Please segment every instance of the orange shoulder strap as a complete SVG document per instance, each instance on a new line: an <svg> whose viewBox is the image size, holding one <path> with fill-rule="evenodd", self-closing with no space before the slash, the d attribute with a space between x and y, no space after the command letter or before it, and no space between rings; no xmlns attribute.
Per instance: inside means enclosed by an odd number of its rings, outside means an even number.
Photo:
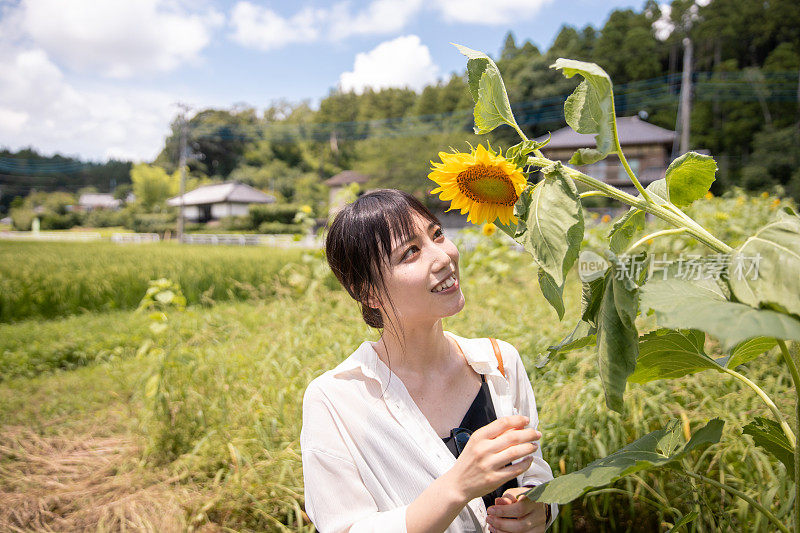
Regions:
<svg viewBox="0 0 800 533"><path fill-rule="evenodd" d="M495 338L490 338L494 352L496 358L497 358L499 370L504 377L506 376L504 369L502 357L500 349L498 344Z"/></svg>
<svg viewBox="0 0 800 533"><path fill-rule="evenodd" d="M502 357L500 349L496 339L490 337L490 339L498 365L499 370L504 377L506 376L504 369ZM462 356L466 359L466 357L463 352L458 342L453 339L458 349Z"/></svg>

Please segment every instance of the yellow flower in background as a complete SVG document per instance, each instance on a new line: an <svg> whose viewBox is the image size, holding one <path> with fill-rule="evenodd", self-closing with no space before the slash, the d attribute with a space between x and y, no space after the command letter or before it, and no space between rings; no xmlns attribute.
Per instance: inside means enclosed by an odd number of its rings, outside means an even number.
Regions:
<svg viewBox="0 0 800 533"><path fill-rule="evenodd" d="M440 152L441 164L431 161L432 170L427 177L440 186L429 192L433 194L439 193L439 199L452 202L447 210L460 209L461 214L469 213L468 220L477 225L486 222L493 222L498 219L505 225L518 222L513 214L514 206L525 186L527 181L521 169L500 155L479 145L469 153L452 153Z"/></svg>
<svg viewBox="0 0 800 533"><path fill-rule="evenodd" d="M497 230L497 226L492 223L487 223L483 225L482 229L482 233L487 236L490 236L494 234Z"/></svg>
<svg viewBox="0 0 800 533"><path fill-rule="evenodd" d="M775 198L772 202L771 204L771 208L774 209L778 207L780 205L781 201L779 198Z"/></svg>
<svg viewBox="0 0 800 533"><path fill-rule="evenodd" d="M710 192L712 191L708 191L705 195L705 198L708 199L712 199L714 197L713 193Z"/></svg>
<svg viewBox="0 0 800 533"><path fill-rule="evenodd" d="M767 198L769 197L769 193L765 191L761 193L761 197L766 199Z"/></svg>
<svg viewBox="0 0 800 533"><path fill-rule="evenodd" d="M736 201L736 205L739 206L743 205L745 203L745 199L743 197L739 196Z"/></svg>
<svg viewBox="0 0 800 533"><path fill-rule="evenodd" d="M303 212L307 214L311 214L312 212L312 208L308 205L304 205L299 209Z"/></svg>
<svg viewBox="0 0 800 533"><path fill-rule="evenodd" d="M607 214L606 214L602 216L601 221L602 223L606 223L610 222L611 218L611 216Z"/></svg>

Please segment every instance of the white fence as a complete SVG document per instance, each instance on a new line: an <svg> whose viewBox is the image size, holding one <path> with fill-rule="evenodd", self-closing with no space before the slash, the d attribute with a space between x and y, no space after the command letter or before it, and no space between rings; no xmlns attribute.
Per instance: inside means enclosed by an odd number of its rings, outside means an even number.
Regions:
<svg viewBox="0 0 800 533"><path fill-rule="evenodd" d="M83 242L90 241L97 241L102 239L101 233L95 232L55 232L41 231L37 232L25 231L2 231L0 234L0 239L13 240L26 240L49 241L79 241Z"/></svg>
<svg viewBox="0 0 800 533"><path fill-rule="evenodd" d="M157 233L113 233L110 238L111 242L122 243L135 243L158 242L161 240Z"/></svg>

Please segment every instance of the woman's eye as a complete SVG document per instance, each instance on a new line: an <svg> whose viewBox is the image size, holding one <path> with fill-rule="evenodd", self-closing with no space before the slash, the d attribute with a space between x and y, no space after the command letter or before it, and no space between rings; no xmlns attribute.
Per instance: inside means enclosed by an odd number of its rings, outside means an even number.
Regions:
<svg viewBox="0 0 800 533"><path fill-rule="evenodd" d="M408 258L411 251L415 249L418 247L414 246L411 246L406 252L403 257L403 259Z"/></svg>
<svg viewBox="0 0 800 533"><path fill-rule="evenodd" d="M445 235L440 227L439 230L438 228L434 234L437 237Z"/></svg>

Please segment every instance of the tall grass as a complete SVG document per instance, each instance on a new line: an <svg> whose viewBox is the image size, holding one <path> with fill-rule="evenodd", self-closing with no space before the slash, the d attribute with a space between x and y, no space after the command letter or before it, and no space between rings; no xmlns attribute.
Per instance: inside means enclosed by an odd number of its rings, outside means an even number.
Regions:
<svg viewBox="0 0 800 533"><path fill-rule="evenodd" d="M214 301L273 297L276 292L273 279L280 268L290 262L299 261L304 251L293 249L278 249L224 246L203 246L166 243L143 245L122 245L110 243L83 243L15 242L1 241L0 246L0 322L14 322L29 318L55 318L91 311L105 311L135 308L146 291L149 280L165 277L178 282L190 304L209 303Z"/></svg>
<svg viewBox="0 0 800 533"><path fill-rule="evenodd" d="M170 314L166 331L154 336L144 323L131 321L129 333L152 339L152 345L132 356L130 352L75 371L31 379L19 378L0 383L0 418L12 423L49 416L73 419L92 416L107 397L126 404L129 424L145 440L144 469L161 468L182 476L183 484L202 488L201 497L186 504L186 523L195 529L210 524L232 531L313 531L302 511L303 483L299 444L303 391L313 378L338 364L365 339L376 340L379 334L363 324L356 306L344 292L316 283L315 270L296 269L292 293L278 293L273 300L191 307ZM723 441L683 461L676 472L665 470L633 477L562 508L555 531L667 531L679 515L698 510L694 531L767 531L771 529L745 503L693 482L680 471L690 470L729 484L787 516L794 496L784 468L753 446L749 436L741 436L741 424L755 415L769 415L754 394L716 373L701 373L684 379L629 386L624 416L606 409L593 355L583 350L554 360L537 369L538 353L570 330L577 314L580 286L571 276L566 287L567 315L562 323L542 297L525 259L487 243L462 256L463 288L467 304L463 312L444 320L444 327L466 337L491 336L507 340L518 348L531 378L540 411L543 453L555 473L573 471L662 425L670 418L680 418L693 430L715 415L726 421ZM790 382L770 354L750 362L743 371L757 380L787 414L793 407L780 394ZM90 315L71 319L75 330L85 325L87 346L96 343L129 317L121 312L117 319L105 323ZM649 318L639 321L643 331L652 326ZM29 325L5 325L4 333Z"/></svg>

